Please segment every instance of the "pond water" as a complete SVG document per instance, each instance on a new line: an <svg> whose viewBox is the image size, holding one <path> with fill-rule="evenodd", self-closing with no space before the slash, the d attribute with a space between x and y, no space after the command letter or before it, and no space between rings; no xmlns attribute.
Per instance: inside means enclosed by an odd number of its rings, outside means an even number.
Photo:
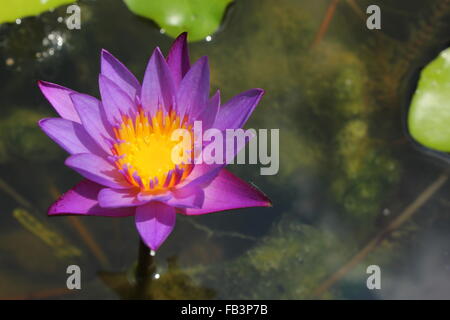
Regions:
<svg viewBox="0 0 450 320"><path fill-rule="evenodd" d="M190 43L191 60L209 55L213 91L220 87L224 101L249 88L265 88L266 94L247 124L248 128L280 128L280 169L277 175L262 176L258 165L234 165L229 168L241 177L255 184L273 200L273 207L244 209L193 217L180 217L174 231L155 257L155 276L143 297L158 299L214 298L219 299L381 299L450 298L450 183L446 181L448 165L445 155L436 156L412 144L403 125L409 99L421 68L449 44L450 2L445 0L339 1L327 31L318 35L318 30L332 1L282 0L237 0L227 11L221 29L208 41ZM0 298L110 299L131 297L139 244L133 218L69 217L47 217L46 210L59 195L77 183L82 178L64 165L65 154L38 129L35 121L55 114L38 89L36 80L45 80L98 96L99 51L104 47L119 58L141 79L151 52L157 45L166 53L173 39L160 32L156 25L129 12L121 1L80 1L82 16L81 30L70 30L56 20L65 13L65 7L13 24L0 24ZM378 4L382 10L382 30L367 30L365 9L371 4ZM66 286L66 267L72 264L80 266L82 273L82 290L67 291ZM368 265L378 265L381 271L381 290L369 290L366 285ZM336 278L332 276L344 265L343 273ZM366 247L359 259L352 258Z"/></svg>

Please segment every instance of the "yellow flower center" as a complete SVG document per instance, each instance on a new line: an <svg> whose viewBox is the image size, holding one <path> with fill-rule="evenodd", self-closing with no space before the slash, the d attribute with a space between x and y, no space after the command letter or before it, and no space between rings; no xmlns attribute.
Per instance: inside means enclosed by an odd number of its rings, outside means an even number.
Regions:
<svg viewBox="0 0 450 320"><path fill-rule="evenodd" d="M114 132L116 140L111 150L115 156L115 165L125 176L129 182L144 191L151 193L156 193L171 188L180 182L188 176L192 169L192 162L188 161L190 156L185 147L180 149L180 141L174 140L172 137L173 132L178 129L187 129L192 137L192 128L187 122L187 116L182 121L174 111L164 115L162 111L158 111L155 116L149 118L141 108L133 119L127 116L122 116L122 121L118 127L114 128ZM179 159L175 163L173 155L175 149L180 151Z"/></svg>

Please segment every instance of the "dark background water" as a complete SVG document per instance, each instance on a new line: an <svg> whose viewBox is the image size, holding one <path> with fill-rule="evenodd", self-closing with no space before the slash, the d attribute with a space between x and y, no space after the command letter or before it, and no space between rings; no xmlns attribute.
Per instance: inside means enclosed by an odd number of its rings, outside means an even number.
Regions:
<svg viewBox="0 0 450 320"><path fill-rule="evenodd" d="M158 279L153 280L147 298L245 298L300 299L317 297L320 285L381 232L370 252L330 288L320 291L324 298L367 299L450 298L450 184L444 182L448 165L413 146L401 124L420 69L449 43L450 2L445 0L423 1L340 1L327 31L317 45L312 45L326 11L332 1L282 0L238 0L228 9L220 30L208 41L190 43L192 60L208 54L212 72L212 89L220 88L225 100L242 91L256 87L264 88L267 93L250 120L248 128L280 128L280 172L274 176L260 176L258 166L235 166L230 169L260 187L274 202L273 208L244 209L195 217L179 217L175 231L157 253L156 260ZM133 16L121 1L80 1L82 16L81 30L69 30L56 19L65 13L65 7L13 24L0 24L0 298L127 298L133 282L133 272L138 252L138 236L132 218L117 219L96 217L47 217L46 208L61 194L79 181L80 177L63 165L66 155L36 128L36 120L55 115L37 88L36 81L42 79L97 96L100 49L107 49L120 59L141 79L151 52L157 45L166 53L172 40L150 21ZM365 25L365 9L370 4L379 4L382 10L382 31L369 31ZM82 268L82 290L66 292L66 266L76 264ZM380 265L382 274L382 290L368 290L366 269L370 264ZM397 217L407 217L392 232L382 233ZM429 193L422 206L417 205L427 188L437 181L440 185Z"/></svg>

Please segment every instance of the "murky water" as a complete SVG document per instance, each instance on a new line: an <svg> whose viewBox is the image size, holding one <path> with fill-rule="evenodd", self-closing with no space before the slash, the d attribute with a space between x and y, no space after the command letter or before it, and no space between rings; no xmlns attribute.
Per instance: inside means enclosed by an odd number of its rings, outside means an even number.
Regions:
<svg viewBox="0 0 450 320"><path fill-rule="evenodd" d="M445 0L423 1L340 1L327 32L317 38L320 24L331 1L283 0L238 0L228 12L221 30L209 41L190 44L192 60L208 54L212 72L212 89L220 88L225 100L242 91L256 87L264 88L267 92L247 126L254 128L280 128L280 172L274 176L260 176L258 165L234 166L232 170L265 191L275 204L272 208L245 209L194 217L180 217L173 233L155 257L157 278L151 282L148 298L244 298L299 299L321 297L332 299L450 298L450 183L445 181L448 163L413 146L403 128L403 117L419 69L449 43L450 2ZM160 46L165 53L172 41L150 22L132 15L120 1L82 1L82 30L70 31L57 21L64 8L33 18L23 19L20 25L0 25L0 298L128 298L133 284L133 272L138 254L138 237L132 218L68 217L47 217L46 208L61 194L79 181L81 177L63 165L66 155L36 128L36 120L53 114L50 106L38 90L36 81L42 79L98 96L99 50L106 48L125 63L141 79L153 47ZM365 7L376 3L382 7L382 31L369 31L365 26ZM75 263L82 268L82 291L66 291L66 267ZM368 290L366 267L377 264L381 268L382 290ZM327 286L327 280L367 245L371 244L364 257L347 266L343 277Z"/></svg>

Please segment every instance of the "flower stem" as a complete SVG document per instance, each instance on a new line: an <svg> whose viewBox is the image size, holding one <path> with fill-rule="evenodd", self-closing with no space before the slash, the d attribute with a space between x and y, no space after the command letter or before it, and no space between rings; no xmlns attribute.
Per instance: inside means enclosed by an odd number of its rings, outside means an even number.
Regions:
<svg viewBox="0 0 450 320"><path fill-rule="evenodd" d="M139 244L138 263L136 268L135 279L136 279L135 296L136 299L151 299L151 295L149 294L148 289L151 283L151 277L155 271L155 266L153 256L150 255L149 249L145 243L140 239Z"/></svg>

